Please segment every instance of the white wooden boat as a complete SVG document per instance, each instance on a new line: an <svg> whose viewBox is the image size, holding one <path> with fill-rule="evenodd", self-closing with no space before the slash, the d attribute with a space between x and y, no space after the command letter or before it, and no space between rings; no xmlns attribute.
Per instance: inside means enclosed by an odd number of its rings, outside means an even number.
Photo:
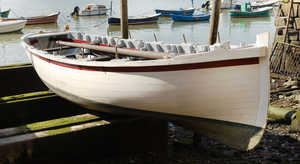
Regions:
<svg viewBox="0 0 300 164"><path fill-rule="evenodd" d="M0 33L7 33L12 32L19 31L23 29L27 21L28 20L0 20Z"/></svg>
<svg viewBox="0 0 300 164"><path fill-rule="evenodd" d="M259 142L265 128L269 94L269 70L268 55L269 33L258 35L256 43L245 46L233 46L227 43L212 46L193 44L167 44L146 42L134 40L127 40L110 37L97 37L92 43L89 35L84 41L80 33L76 39L71 32L28 34L22 38L22 43L37 73L44 83L58 95L89 109L107 112L133 114L140 114L168 119L182 123L198 132L218 140L237 149L248 150L256 146Z"/></svg>
<svg viewBox="0 0 300 164"><path fill-rule="evenodd" d="M71 14L72 16L76 15L74 16L93 16L102 15L106 15L107 10L108 10L105 5L88 4L88 5L85 9L81 10L80 9L78 6L76 6Z"/></svg>
<svg viewBox="0 0 300 164"><path fill-rule="evenodd" d="M278 2L278 0L254 0L250 2L252 8L258 8L271 6L275 6Z"/></svg>

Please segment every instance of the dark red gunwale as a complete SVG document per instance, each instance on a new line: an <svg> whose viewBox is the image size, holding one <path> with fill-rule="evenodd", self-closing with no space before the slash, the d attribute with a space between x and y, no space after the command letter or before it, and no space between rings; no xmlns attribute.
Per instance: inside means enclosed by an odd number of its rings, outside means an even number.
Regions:
<svg viewBox="0 0 300 164"><path fill-rule="evenodd" d="M257 57L241 59L236 59L220 61L207 62L197 63L186 64L174 65L149 66L141 66L119 67L115 67L93 66L86 66L70 64L56 61L43 57L37 54L35 54L31 52L32 54L40 59L45 61L59 66L68 68L73 69L89 71L113 72L156 72L175 71L186 70L199 69L216 68L220 67L237 66L246 65L259 64L259 58Z"/></svg>

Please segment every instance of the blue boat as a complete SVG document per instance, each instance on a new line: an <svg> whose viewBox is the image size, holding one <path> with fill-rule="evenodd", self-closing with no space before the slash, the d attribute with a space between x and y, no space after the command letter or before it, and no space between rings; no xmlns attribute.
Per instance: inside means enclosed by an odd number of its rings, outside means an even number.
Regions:
<svg viewBox="0 0 300 164"><path fill-rule="evenodd" d="M188 22L203 21L208 21L210 18L210 14L196 14L198 15L187 16L175 15L171 15L171 18L174 20L172 21Z"/></svg>
<svg viewBox="0 0 300 164"><path fill-rule="evenodd" d="M189 16L193 15L193 14L195 10L195 8L187 8L187 9L171 10L165 10L157 9L154 11L158 14L161 14L161 16L165 16L178 15Z"/></svg>
<svg viewBox="0 0 300 164"><path fill-rule="evenodd" d="M155 15L140 17L129 17L128 20L128 25L133 25L148 24L152 24L157 23L157 22L159 18L160 14L153 14ZM120 18L118 17L109 17L108 20L108 24L111 25L120 25Z"/></svg>

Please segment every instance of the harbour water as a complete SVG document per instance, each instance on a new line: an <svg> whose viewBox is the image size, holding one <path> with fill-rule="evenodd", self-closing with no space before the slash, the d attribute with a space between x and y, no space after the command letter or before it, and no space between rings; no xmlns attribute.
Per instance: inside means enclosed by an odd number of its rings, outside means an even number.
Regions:
<svg viewBox="0 0 300 164"><path fill-rule="evenodd" d="M25 34L42 31L64 30L64 25L69 25L71 31L80 31L84 33L96 34L100 36L109 34L115 36L120 36L119 27L109 27L107 20L108 16L99 16L72 18L70 14L75 6L79 6L82 10L88 3L103 4L110 8L110 0L104 0L100 1L94 0L53 0L49 1L39 0L1 0L0 5L2 10L8 9L12 10L10 17L24 17L40 15L46 15L59 10L61 13L57 24L37 25L26 26L21 32L6 34L0 34L0 65L5 65L29 62L25 54L24 50L20 44L20 38ZM178 43L183 42L183 33L189 42L206 44L208 42L209 30L209 22L183 23L174 22L169 18L160 18L158 24L154 25L130 26L129 28L131 36L136 39L141 39L153 42L155 33L159 41L170 43ZM251 18L231 18L228 14L228 10L222 10L220 17L219 29L221 41L229 41L234 44L247 43L255 43L256 35L263 32L270 32L272 42L275 29L274 24L274 10L269 17ZM187 8L192 6L191 0L153 0L149 1L143 0L128 0L128 8L129 16L138 16L154 14L154 9L172 9ZM120 16L119 8L120 10L119 0L112 0L113 7L112 16ZM200 9L205 0L194 1L194 6Z"/></svg>

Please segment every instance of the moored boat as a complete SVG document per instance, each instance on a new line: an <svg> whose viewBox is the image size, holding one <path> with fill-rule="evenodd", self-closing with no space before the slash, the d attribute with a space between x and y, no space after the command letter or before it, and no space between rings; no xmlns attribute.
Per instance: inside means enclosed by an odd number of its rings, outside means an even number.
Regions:
<svg viewBox="0 0 300 164"><path fill-rule="evenodd" d="M10 10L9 8L8 10L2 11L0 13L0 17L5 18L7 18L9 16Z"/></svg>
<svg viewBox="0 0 300 164"><path fill-rule="evenodd" d="M157 22L159 18L160 14L153 14L155 15L145 16L139 16L141 17L137 16L133 17L133 16L128 18L128 24L130 25L134 25L149 24L153 24L157 23ZM118 17L109 17L108 20L108 24L111 25L120 25L120 18Z"/></svg>
<svg viewBox="0 0 300 164"><path fill-rule="evenodd" d="M179 15L188 16L193 15L193 14L195 10L195 8L190 8L182 9L182 8L178 10L171 10L157 9L156 8L155 13L160 14L162 15L160 16L164 16Z"/></svg>
<svg viewBox="0 0 300 164"><path fill-rule="evenodd" d="M171 15L171 17L173 21L188 22L204 21L208 21L210 18L210 14L196 14L198 15L187 16L175 15Z"/></svg>
<svg viewBox="0 0 300 164"><path fill-rule="evenodd" d="M253 0L255 1L251 1L250 4L252 8L257 8L266 7L275 6L278 2L278 0Z"/></svg>
<svg viewBox="0 0 300 164"><path fill-rule="evenodd" d="M56 13L52 13L48 15L37 16L29 17L12 18L8 18L5 20L27 20L26 26L27 25L44 24L53 23L57 23L57 22L60 12L54 12Z"/></svg>
<svg viewBox="0 0 300 164"><path fill-rule="evenodd" d="M210 137L218 139L224 143L239 149L248 150L256 146L259 142L266 124L269 95L269 62L268 53L269 49L268 34L258 35L256 43L250 45L233 46L227 42L211 46L195 44L164 44L157 42L146 42L139 40L95 36L93 42L90 36L86 36L84 41L82 34L75 35L70 32L55 32L49 33L27 34L22 39L22 44L38 75L47 86L58 95L91 110L116 113L156 115L155 116L186 123L195 130L204 133Z"/></svg>
<svg viewBox="0 0 300 164"><path fill-rule="evenodd" d="M232 17L255 17L268 16L270 15L270 11L273 10L273 7L266 7L254 9L251 7L249 3L245 3L241 5L241 9L239 10L233 10L229 11L229 15Z"/></svg>
<svg viewBox="0 0 300 164"><path fill-rule="evenodd" d="M6 33L20 31L23 29L26 23L26 20L7 20L9 21L4 20L0 20L0 33L3 34L1 33Z"/></svg>
<svg viewBox="0 0 300 164"><path fill-rule="evenodd" d="M82 10L77 6L76 6L71 14L73 16L93 16L102 15L106 15L108 9L107 9L105 5L88 4L87 7Z"/></svg>

